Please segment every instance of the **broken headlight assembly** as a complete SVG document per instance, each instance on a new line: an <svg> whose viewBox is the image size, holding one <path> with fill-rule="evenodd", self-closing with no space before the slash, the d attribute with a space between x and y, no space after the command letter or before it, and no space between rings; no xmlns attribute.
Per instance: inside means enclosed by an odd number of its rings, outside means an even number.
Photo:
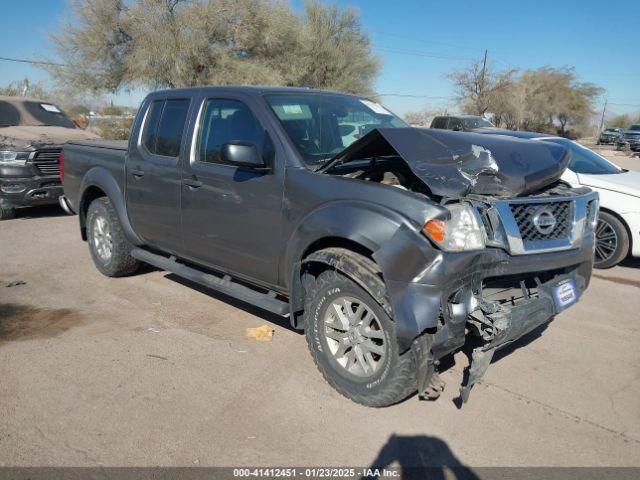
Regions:
<svg viewBox="0 0 640 480"><path fill-rule="evenodd" d="M450 252L470 251L484 249L486 245L486 232L478 215L474 208L468 205L460 204L446 206L450 213L450 218L447 220L433 219L426 222L423 229L427 236L443 250Z"/></svg>
<svg viewBox="0 0 640 480"><path fill-rule="evenodd" d="M6 150L0 150L0 166L24 166L29 156L30 152L26 152Z"/></svg>

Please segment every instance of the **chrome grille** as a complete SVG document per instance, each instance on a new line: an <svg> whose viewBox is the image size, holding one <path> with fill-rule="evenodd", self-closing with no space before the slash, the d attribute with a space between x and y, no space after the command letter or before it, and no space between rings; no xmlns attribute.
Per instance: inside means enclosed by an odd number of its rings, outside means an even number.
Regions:
<svg viewBox="0 0 640 480"><path fill-rule="evenodd" d="M572 201L557 201L559 202L537 203L514 203L510 204L510 208L519 229L522 240L526 242L550 240L567 238L570 234L572 219ZM555 219L555 225L547 232L540 231L533 220L542 212L549 212Z"/></svg>
<svg viewBox="0 0 640 480"><path fill-rule="evenodd" d="M59 157L62 149L58 148L56 149L43 149L37 150L33 159L32 162L39 171L44 175L59 175L60 173Z"/></svg>

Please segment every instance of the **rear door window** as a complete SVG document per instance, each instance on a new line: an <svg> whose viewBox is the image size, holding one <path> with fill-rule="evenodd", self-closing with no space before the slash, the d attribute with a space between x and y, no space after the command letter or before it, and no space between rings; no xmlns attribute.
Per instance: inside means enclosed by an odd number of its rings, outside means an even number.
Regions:
<svg viewBox="0 0 640 480"><path fill-rule="evenodd" d="M153 102L149 108L148 116L143 135L143 144L150 153L163 156L172 157L177 157L179 153L190 103L190 99L170 99L166 100L157 100Z"/></svg>

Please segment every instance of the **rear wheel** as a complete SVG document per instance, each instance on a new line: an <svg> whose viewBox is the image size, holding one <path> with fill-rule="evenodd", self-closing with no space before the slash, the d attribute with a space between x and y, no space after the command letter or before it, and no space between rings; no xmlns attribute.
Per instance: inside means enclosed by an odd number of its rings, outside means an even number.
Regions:
<svg viewBox="0 0 640 480"><path fill-rule="evenodd" d="M90 205L87 214L87 238L91 255L95 265L104 275L112 277L126 276L133 273L139 268L139 261L131 256L131 246L125 237L116 212L113 206L107 197L96 198Z"/></svg>
<svg viewBox="0 0 640 480"><path fill-rule="evenodd" d="M595 260L594 267L601 269L611 268L616 265L627 256L629 249L629 235L623 223L616 217L606 212L600 212L595 233Z"/></svg>
<svg viewBox="0 0 640 480"><path fill-rule="evenodd" d="M5 220L14 218L16 212L15 208L0 208L0 220Z"/></svg>
<svg viewBox="0 0 640 480"><path fill-rule="evenodd" d="M415 365L410 350L400 355L395 329L395 324L376 300L352 280L334 270L327 270L321 274L307 287L306 322L306 336L309 349L317 367L329 384L344 396L362 405L373 407L389 406L402 400L417 390Z"/></svg>

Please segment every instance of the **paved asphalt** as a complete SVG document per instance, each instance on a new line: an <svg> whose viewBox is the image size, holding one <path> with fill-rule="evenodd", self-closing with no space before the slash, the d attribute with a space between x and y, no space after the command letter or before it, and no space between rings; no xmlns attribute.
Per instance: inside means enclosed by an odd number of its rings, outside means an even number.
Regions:
<svg viewBox="0 0 640 480"><path fill-rule="evenodd" d="M473 389L469 403L459 410L453 402L466 360L459 352L443 376L448 388L437 402L422 402L415 397L387 409L367 409L342 398L325 383L311 361L303 336L287 328L287 321L193 285L161 271L150 271L128 278L110 279L98 274L78 233L77 218L63 215L56 207L21 211L18 218L0 223L0 466L85 465L119 466L266 465L276 466L385 465L550 466L640 466L640 261L628 261L614 269L596 272L591 286L578 305L559 315L544 332L534 332L494 360L483 381ZM274 341L264 344L245 338L245 328L264 324L275 328ZM640 159L621 159L632 167ZM25 285L4 287L18 279Z"/></svg>

